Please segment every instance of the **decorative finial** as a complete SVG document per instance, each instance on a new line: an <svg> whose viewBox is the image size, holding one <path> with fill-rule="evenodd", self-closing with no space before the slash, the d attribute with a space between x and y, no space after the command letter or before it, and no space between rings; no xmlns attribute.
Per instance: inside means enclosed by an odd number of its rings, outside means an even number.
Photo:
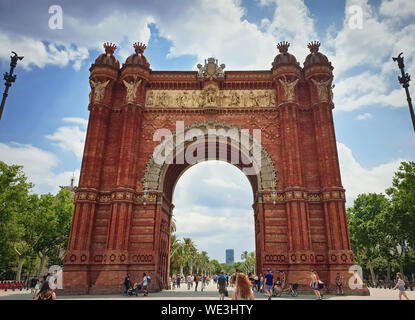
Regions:
<svg viewBox="0 0 415 320"><path fill-rule="evenodd" d="M146 49L146 45L143 43L137 42L133 44L134 49L135 47L135 52L138 54L142 54L145 50Z"/></svg>
<svg viewBox="0 0 415 320"><path fill-rule="evenodd" d="M319 41L311 41L308 45L308 47L311 53L315 53L314 54L318 52L319 51L320 43Z"/></svg>
<svg viewBox="0 0 415 320"><path fill-rule="evenodd" d="M113 54L117 48L118 47L114 44L110 42L106 42L108 43L104 43L103 46L105 50L106 54L108 54L113 55Z"/></svg>
<svg viewBox="0 0 415 320"><path fill-rule="evenodd" d="M290 45L290 43L286 41L283 41L279 43L278 42L277 47L280 53L284 54L288 52L288 48Z"/></svg>

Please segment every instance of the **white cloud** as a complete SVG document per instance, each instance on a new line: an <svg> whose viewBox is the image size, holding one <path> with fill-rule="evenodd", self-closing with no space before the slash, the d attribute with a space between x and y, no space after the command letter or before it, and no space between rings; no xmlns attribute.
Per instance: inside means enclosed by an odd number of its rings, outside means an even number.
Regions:
<svg viewBox="0 0 415 320"><path fill-rule="evenodd" d="M365 114L359 114L356 118L356 120L364 120L371 119L373 117L372 114L368 113L363 113Z"/></svg>
<svg viewBox="0 0 415 320"><path fill-rule="evenodd" d="M59 186L69 185L73 173L77 184L79 177L79 169L72 172L66 171L55 174L53 171L60 163L59 159L53 153L40 149L29 144L21 144L13 142L8 144L0 143L0 152L1 156L0 160L9 165L15 164L24 166L23 169L29 181L35 184L34 192L41 193L45 193L50 192L55 193L59 190Z"/></svg>
<svg viewBox="0 0 415 320"><path fill-rule="evenodd" d="M339 79L334 90L336 110L350 111L365 106L373 105L397 107L406 107L405 91L396 89L398 70L395 62L391 58L404 50L406 68L410 73L415 71L415 39L413 35L415 31L415 24L413 20L405 26L401 26L401 14L391 12L399 7L404 10L410 10L410 5L404 5L401 0L385 1L381 2L379 15L375 7L369 4L367 0L347 0L345 8L345 17L343 28L336 34L331 33L327 35L327 44L334 49L335 55L328 55L334 64L336 77ZM363 11L362 29L354 29L349 26L349 20L352 15L347 9L353 5L358 5ZM354 74L345 76L345 72L355 70Z"/></svg>
<svg viewBox="0 0 415 320"><path fill-rule="evenodd" d="M88 120L83 118L71 117L66 117L62 119L62 121L70 123L73 123L81 125L84 128L86 128L88 124Z"/></svg>
<svg viewBox="0 0 415 320"><path fill-rule="evenodd" d="M24 56L24 59L19 63L26 69L30 70L32 66L42 68L48 65L56 65L60 67L64 67L69 63L73 63L73 67L75 70L79 70L84 59L88 58L89 54L87 48L76 48L70 45L64 45L58 48L56 43L46 44L40 40L23 36L16 36L12 39L6 34L0 32L0 42L3 44L0 47L0 58L10 61L11 51L15 51L20 56Z"/></svg>
<svg viewBox="0 0 415 320"><path fill-rule="evenodd" d="M254 222L252 204L252 189L247 179L240 170L229 164L218 161L208 161L193 166L182 175L176 186L173 201L175 206L174 215L176 219L177 232L178 238L191 237L195 242L199 250L204 250L209 252L210 257L221 261L225 260L225 247L234 249L238 252L255 250Z"/></svg>
<svg viewBox="0 0 415 320"><path fill-rule="evenodd" d="M407 19L415 16L415 3L414 1L402 0L386 0L388 1L383 1L380 6L380 14L387 17L399 18L400 19Z"/></svg>
<svg viewBox="0 0 415 320"><path fill-rule="evenodd" d="M351 149L342 143L337 142L337 146L342 177L343 186L346 190L346 195L347 205L351 206L358 195L362 193L384 193L386 188L390 187L394 173L398 168L401 161L405 161L405 159L398 159L370 168L364 168L354 157Z"/></svg>
<svg viewBox="0 0 415 320"><path fill-rule="evenodd" d="M80 159L82 158L86 135L87 120L80 118L63 118L63 121L66 122L77 124L73 126L64 126L57 128L53 134L45 136L49 139L56 142L55 145L62 149L62 150L72 152Z"/></svg>

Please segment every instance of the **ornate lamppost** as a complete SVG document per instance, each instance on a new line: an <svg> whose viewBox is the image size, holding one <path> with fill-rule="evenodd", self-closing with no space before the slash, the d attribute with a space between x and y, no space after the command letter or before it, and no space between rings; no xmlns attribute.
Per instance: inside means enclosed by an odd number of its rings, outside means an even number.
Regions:
<svg viewBox="0 0 415 320"><path fill-rule="evenodd" d="M14 70L17 64L17 60L21 60L25 57L21 56L18 56L13 50L12 52L14 55L10 57L11 59L10 68L10 72L8 73L4 73L5 86L5 90L3 94L3 98L1 103L0 112L0 121L2 116L2 115L7 96L8 96L8 91L12 84L16 79L16 75L13 75Z"/></svg>
<svg viewBox="0 0 415 320"><path fill-rule="evenodd" d="M398 76L399 83L401 83L406 92L407 99L410 111L413 127L415 132L415 117L411 99L408 87L409 87L410 75L404 71L404 59L402 56L403 53L399 53L398 57L392 57L393 61L397 61L398 62L398 66L401 72L402 76Z"/></svg>

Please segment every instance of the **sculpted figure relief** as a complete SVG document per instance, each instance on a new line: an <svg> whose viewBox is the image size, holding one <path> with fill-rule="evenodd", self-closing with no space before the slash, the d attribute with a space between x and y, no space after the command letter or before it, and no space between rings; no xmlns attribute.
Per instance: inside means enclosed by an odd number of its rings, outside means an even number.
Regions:
<svg viewBox="0 0 415 320"><path fill-rule="evenodd" d="M105 91L105 87L107 86L110 81L111 80L108 80L104 82L96 82L92 80L90 80L91 89L94 89L93 100L92 99L92 91L90 94L90 102L99 102L103 99Z"/></svg>
<svg viewBox="0 0 415 320"><path fill-rule="evenodd" d="M140 85L142 81L142 79L141 78L138 82L136 76L134 76L134 80L130 83L124 80L123 81L124 84L127 89L127 94L126 99L127 103L131 103L135 101L137 89Z"/></svg>
<svg viewBox="0 0 415 320"><path fill-rule="evenodd" d="M255 107L253 108L264 107L270 107L275 106L275 90L269 89L265 90L218 90L212 87L209 87L204 90L148 90L147 92L146 107L173 108L189 108L209 106L221 107L244 108Z"/></svg>
<svg viewBox="0 0 415 320"><path fill-rule="evenodd" d="M332 100L332 88L335 86L331 86L332 79L329 79L325 81L317 81L313 79L310 80L313 82L317 89L318 95L321 101L327 102L328 100L328 96L330 93L330 97Z"/></svg>
<svg viewBox="0 0 415 320"><path fill-rule="evenodd" d="M293 101L294 97L294 89L299 79L297 79L291 82L286 79L284 75L283 79L284 80L280 79L279 80L284 89L285 95L287 101Z"/></svg>

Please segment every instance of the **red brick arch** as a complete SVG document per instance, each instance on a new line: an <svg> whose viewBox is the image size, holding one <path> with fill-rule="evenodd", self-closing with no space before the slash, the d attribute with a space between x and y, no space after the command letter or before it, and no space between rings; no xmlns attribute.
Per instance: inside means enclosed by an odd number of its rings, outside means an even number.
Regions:
<svg viewBox="0 0 415 320"><path fill-rule="evenodd" d="M303 69L293 56L287 53L288 44L282 43L271 70L251 71L223 71L215 59L207 59L205 67L198 65L199 71L152 71L140 46L121 68L110 50L99 57L91 67L90 114L79 185L76 191L74 212L69 242L64 264L64 291L77 293L121 292L124 275L128 272L134 280L141 278L143 271L152 276L151 290L166 289L169 269L169 257L172 198L175 183L190 164L156 164L152 155L160 142L153 139L157 129L165 128L176 134L176 124L183 121L185 128L225 128L248 129L251 135L256 130L261 130L261 170L255 175L247 176L253 189L257 266L258 273L268 269L285 271L288 282L296 282L308 289L310 270L315 269L331 289L338 271L346 280L352 275L347 271L355 261L350 245L345 206L345 190L342 188L332 114L333 105L331 94L332 67L326 58L307 58ZM230 139L225 142L214 142L215 146L225 148L228 156L242 150ZM193 143L187 142L183 148L178 148L174 155L174 160ZM199 142L207 151L211 147L205 135ZM312 55L320 54L317 43L311 45ZM241 162L234 164L242 170L244 167ZM104 59L108 54L114 59ZM219 158L217 154L209 159Z"/></svg>

